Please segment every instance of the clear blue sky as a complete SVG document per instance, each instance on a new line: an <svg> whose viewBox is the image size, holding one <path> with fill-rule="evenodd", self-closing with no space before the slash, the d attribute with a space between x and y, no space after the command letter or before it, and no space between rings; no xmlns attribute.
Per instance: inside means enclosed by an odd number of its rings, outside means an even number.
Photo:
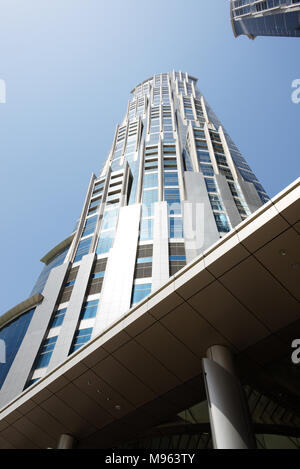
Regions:
<svg viewBox="0 0 300 469"><path fill-rule="evenodd" d="M182 69L199 78L199 87L269 194L273 196L299 176L299 136L300 104L293 104L291 98L293 80L300 78L299 57L300 39L280 38L257 38L254 42L245 37L234 39L229 16L229 0L117 0L109 2L98 0L0 0L0 79L5 80L7 88L7 104L0 104L0 146L1 168L0 202L2 252L0 268L1 302L0 315L27 297L43 266L38 260L70 233L80 212L91 173L99 171L111 145L116 125L123 117L131 89L139 82L156 73Z"/></svg>

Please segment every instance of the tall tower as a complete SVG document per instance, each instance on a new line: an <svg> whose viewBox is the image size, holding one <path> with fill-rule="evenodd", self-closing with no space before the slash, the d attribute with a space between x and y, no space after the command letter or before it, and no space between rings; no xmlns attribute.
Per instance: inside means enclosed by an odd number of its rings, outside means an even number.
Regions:
<svg viewBox="0 0 300 469"><path fill-rule="evenodd" d="M268 0L260 1L246 0L242 1L238 0L231 0L231 17L232 25L235 37L242 35L247 35L251 40L258 36L279 36L300 37L300 0Z"/></svg>
<svg viewBox="0 0 300 469"><path fill-rule="evenodd" d="M196 78L180 71L155 75L134 87L123 122L117 126L111 150L99 176L92 175L80 217L73 233L42 258L45 266L29 298L5 315L0 330L0 338L6 338L10 348L9 358L1 377L0 405L6 403L56 367L70 355L121 318L130 308L150 293L160 288L170 277L217 241L268 200L267 194L198 89ZM17 332L21 340L13 340Z"/></svg>

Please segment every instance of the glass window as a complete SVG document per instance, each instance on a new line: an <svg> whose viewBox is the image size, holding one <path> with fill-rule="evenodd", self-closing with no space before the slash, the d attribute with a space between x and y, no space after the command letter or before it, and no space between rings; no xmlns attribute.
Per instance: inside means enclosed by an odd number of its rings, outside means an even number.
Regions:
<svg viewBox="0 0 300 469"><path fill-rule="evenodd" d="M98 198L91 202L90 207L89 206L90 210L92 208L98 207L101 202L102 198L100 198L102 197Z"/></svg>
<svg viewBox="0 0 300 469"><path fill-rule="evenodd" d="M56 336L44 340L40 349L39 353L37 357L36 363L34 367L36 369L43 368L48 366L57 340L58 336Z"/></svg>
<svg viewBox="0 0 300 469"><path fill-rule="evenodd" d="M180 194L179 189L173 188L168 188L164 190L164 196L165 200L168 204L168 208L169 214L180 214L181 212L181 207Z"/></svg>
<svg viewBox="0 0 300 469"><path fill-rule="evenodd" d="M92 278L99 278L104 277L105 273L104 270L103 272L99 272L92 274Z"/></svg>
<svg viewBox="0 0 300 469"><path fill-rule="evenodd" d="M197 151L198 158L199 162L209 162L209 163L211 162L209 153L207 152L201 151Z"/></svg>
<svg viewBox="0 0 300 469"><path fill-rule="evenodd" d="M35 310L34 308L28 311L2 327L0 330L0 340L3 340L5 344L5 363L0 363L0 389L4 382L8 373L17 353L25 335Z"/></svg>
<svg viewBox="0 0 300 469"><path fill-rule="evenodd" d="M145 173L144 180L144 188L158 187L158 174L156 173L150 173L146 174Z"/></svg>
<svg viewBox="0 0 300 469"><path fill-rule="evenodd" d="M74 352L80 348L91 339L93 328L87 328L85 329L81 329L76 332L74 337L72 346L71 347L70 354Z"/></svg>
<svg viewBox="0 0 300 469"><path fill-rule="evenodd" d="M164 142L168 142L172 143L175 142L175 137L174 139L173 133L167 132L165 132L163 138Z"/></svg>
<svg viewBox="0 0 300 469"><path fill-rule="evenodd" d="M67 282L65 285L65 287L72 286L75 284L75 280L74 280Z"/></svg>
<svg viewBox="0 0 300 469"><path fill-rule="evenodd" d="M209 164L200 164L200 169L205 176L214 176L214 172L213 167Z"/></svg>
<svg viewBox="0 0 300 469"><path fill-rule="evenodd" d="M93 192L93 196L97 194L102 192L104 187L104 181L98 184L95 184Z"/></svg>
<svg viewBox="0 0 300 469"><path fill-rule="evenodd" d="M119 211L117 207L116 209L110 210L106 210L104 213L102 225L102 230L111 229L111 228L115 228L117 223L118 213Z"/></svg>
<svg viewBox="0 0 300 469"><path fill-rule="evenodd" d="M82 232L82 237L84 237L93 233L94 233L98 217L97 215L92 217L91 217L86 220L85 227L83 233Z"/></svg>
<svg viewBox="0 0 300 469"><path fill-rule="evenodd" d="M209 192L217 192L217 189L216 184L214 180L215 179L209 179L205 178L205 181L208 193Z"/></svg>
<svg viewBox="0 0 300 469"><path fill-rule="evenodd" d="M53 268L58 266L62 264L64 262L65 258L70 246L69 246L55 256L50 261L44 268L41 273L30 295L31 296L32 296L37 293L42 293L43 290L50 273L50 272Z"/></svg>
<svg viewBox="0 0 300 469"><path fill-rule="evenodd" d="M151 293L152 284L150 283L147 283L143 284L137 284L133 286L132 300L132 304L135 304L139 302Z"/></svg>
<svg viewBox="0 0 300 469"><path fill-rule="evenodd" d="M149 240L153 238L153 219L142 219L140 227L140 240Z"/></svg>
<svg viewBox="0 0 300 469"><path fill-rule="evenodd" d="M183 238L183 229L182 218L180 217L170 217L169 220L169 238Z"/></svg>
<svg viewBox="0 0 300 469"><path fill-rule="evenodd" d="M84 255L88 254L92 239L92 237L91 237L81 241L78 246L74 262L80 261Z"/></svg>
<svg viewBox="0 0 300 469"><path fill-rule="evenodd" d="M54 328L59 326L63 323L66 311L67 311L67 308L62 308L64 309L57 310L54 315L54 316L50 325L50 328Z"/></svg>
<svg viewBox="0 0 300 469"><path fill-rule="evenodd" d="M143 209L142 214L143 212L143 216L150 216L153 214L154 210L154 203L158 201L158 193L157 189L152 189L154 190L145 190L143 193L143 200L142 198Z"/></svg>
<svg viewBox="0 0 300 469"><path fill-rule="evenodd" d="M145 171L157 170L158 166L158 162L156 158L155 160L149 161L145 161Z"/></svg>
<svg viewBox="0 0 300 469"><path fill-rule="evenodd" d="M99 239L97 248L96 253L98 254L102 254L106 253L112 248L114 240L115 232L114 230L110 230L112 231L105 232L101 234Z"/></svg>
<svg viewBox="0 0 300 469"><path fill-rule="evenodd" d="M209 194L209 197L211 204L213 210L221 211L224 210L222 203L219 198L218 195L215 195Z"/></svg>
<svg viewBox="0 0 300 469"><path fill-rule="evenodd" d="M91 300L93 301L89 301L85 302L82 308L81 314L80 317L81 320L88 319L92 318L96 316L99 302L99 300Z"/></svg>
<svg viewBox="0 0 300 469"><path fill-rule="evenodd" d="M179 185L178 178L178 173L176 172L165 172L164 175L164 185L167 186L177 186Z"/></svg>
<svg viewBox="0 0 300 469"><path fill-rule="evenodd" d="M218 229L219 232L229 232L231 228L230 227L227 217L225 214L221 214L215 213L214 214Z"/></svg>
<svg viewBox="0 0 300 469"><path fill-rule="evenodd" d="M175 158L164 158L164 168L166 169L170 169L177 168L177 159Z"/></svg>
<svg viewBox="0 0 300 469"><path fill-rule="evenodd" d="M183 157L184 167L185 171L193 171L193 167L190 156L187 150L183 150Z"/></svg>

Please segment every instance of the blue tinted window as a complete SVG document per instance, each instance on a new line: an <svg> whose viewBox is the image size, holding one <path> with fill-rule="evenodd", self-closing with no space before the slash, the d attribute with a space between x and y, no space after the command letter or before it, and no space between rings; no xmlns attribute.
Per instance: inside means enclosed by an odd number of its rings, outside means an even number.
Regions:
<svg viewBox="0 0 300 469"><path fill-rule="evenodd" d="M98 254L102 254L106 253L112 248L114 240L115 231L113 230L111 231L105 232L101 234L99 239L97 248L96 253Z"/></svg>
<svg viewBox="0 0 300 469"><path fill-rule="evenodd" d="M205 181L208 193L209 192L217 192L217 189L216 184L214 180L215 179L206 179L205 177Z"/></svg>
<svg viewBox="0 0 300 469"><path fill-rule="evenodd" d="M186 256L175 256L173 255L169 257L169 260L172 261L186 261Z"/></svg>
<svg viewBox="0 0 300 469"><path fill-rule="evenodd" d="M171 143L175 142L175 139L173 135L173 132L165 132L163 137L164 141L164 142L168 142Z"/></svg>
<svg viewBox="0 0 300 469"><path fill-rule="evenodd" d="M182 218L178 217L170 217L169 220L169 237L172 238L183 238L183 231Z"/></svg>
<svg viewBox="0 0 300 469"><path fill-rule="evenodd" d="M127 161L129 164L130 168L133 178L132 186L131 187L129 200L128 204L131 205L129 204L135 203L136 199L136 194L138 177L139 169L139 162L137 161L131 161L131 157L130 159L128 156Z"/></svg>
<svg viewBox="0 0 300 469"><path fill-rule="evenodd" d="M24 389L25 389L33 384L39 380L41 378L34 378L36 379L31 379L26 385Z"/></svg>
<svg viewBox="0 0 300 469"><path fill-rule="evenodd" d="M71 346L70 354L76 351L91 339L93 328L88 328L84 329L78 330L75 334L73 341L72 348Z"/></svg>
<svg viewBox="0 0 300 469"><path fill-rule="evenodd" d="M104 277L105 273L104 271L100 272L99 272L92 274L92 278L99 278Z"/></svg>
<svg viewBox="0 0 300 469"><path fill-rule="evenodd" d="M227 217L225 214L220 214L214 213L218 229L221 232L229 232L231 228L230 227Z"/></svg>
<svg viewBox="0 0 300 469"><path fill-rule="evenodd" d="M101 202L102 198L98 198L98 199L92 201L90 205L90 208L93 208L99 206L99 205Z"/></svg>
<svg viewBox="0 0 300 469"><path fill-rule="evenodd" d="M89 301L84 304L82 309L80 319L88 319L92 318L96 316L99 302L99 300L91 300L93 301Z"/></svg>
<svg viewBox="0 0 300 469"><path fill-rule="evenodd" d="M52 337L44 340L41 347L39 352L37 358L34 368L37 369L47 367L49 363L58 337L56 336L57 337Z"/></svg>
<svg viewBox="0 0 300 469"><path fill-rule="evenodd" d="M220 200L218 195L213 195L209 194L209 197L211 204L213 210L217 210L221 211L224 210L223 206Z"/></svg>
<svg viewBox="0 0 300 469"><path fill-rule="evenodd" d="M144 179L144 188L158 187L158 174L156 173L151 173L149 174L145 174Z"/></svg>
<svg viewBox="0 0 300 469"><path fill-rule="evenodd" d="M207 152L201 151L197 151L198 158L199 162L209 162L209 163L211 162L209 153Z"/></svg>
<svg viewBox="0 0 300 469"><path fill-rule="evenodd" d="M62 308L64 309L57 310L54 315L53 319L50 325L50 328L58 327L59 326L63 323L66 311L67 311L67 308Z"/></svg>
<svg viewBox="0 0 300 469"><path fill-rule="evenodd" d="M84 237L93 233L94 233L98 217L97 216L93 216L93 217L87 219L84 230L82 234L82 237Z"/></svg>
<svg viewBox="0 0 300 469"><path fill-rule="evenodd" d="M37 293L42 293L43 290L50 273L50 272L53 268L58 266L62 264L64 261L67 253L69 249L69 246L59 253L45 266L40 275L30 295L31 296Z"/></svg>
<svg viewBox="0 0 300 469"><path fill-rule="evenodd" d="M80 261L84 255L88 254L92 239L92 237L91 237L81 241L78 246L78 247L74 261L75 262Z"/></svg>
<svg viewBox="0 0 300 469"><path fill-rule="evenodd" d="M154 203L158 201L158 191L159 190L156 189L152 190L148 190L144 191L143 196L142 205L143 203L143 216L150 216L153 214L154 210Z"/></svg>
<svg viewBox="0 0 300 469"><path fill-rule="evenodd" d="M202 173L206 176L214 176L214 172L213 167L209 164L200 164L200 169Z"/></svg>
<svg viewBox="0 0 300 469"><path fill-rule="evenodd" d="M139 257L141 258L137 258L136 263L139 264L148 263L152 262L152 257Z"/></svg>
<svg viewBox="0 0 300 469"><path fill-rule="evenodd" d="M177 172L165 172L164 175L164 185L167 186L178 186L179 184L178 180L178 176Z"/></svg>
<svg viewBox="0 0 300 469"><path fill-rule="evenodd" d="M174 158L167 158L169 159L165 158L164 161L164 168L167 169L177 168L177 161L176 157Z"/></svg>
<svg viewBox="0 0 300 469"><path fill-rule="evenodd" d="M65 287L71 286L75 284L75 280L68 282L65 284Z"/></svg>
<svg viewBox="0 0 300 469"><path fill-rule="evenodd" d="M146 283L148 284L140 284L134 285L133 289L132 298L132 304L138 303L139 302L144 298L151 293L152 284L150 283Z"/></svg>
<svg viewBox="0 0 300 469"><path fill-rule="evenodd" d="M153 219L142 219L140 227L140 240L149 240L153 238Z"/></svg>
<svg viewBox="0 0 300 469"><path fill-rule="evenodd" d="M164 190L164 196L165 200L168 204L169 215L170 214L179 214L181 213L181 209L180 194L179 189L175 188L169 188Z"/></svg>
<svg viewBox="0 0 300 469"><path fill-rule="evenodd" d="M111 228L115 228L117 223L118 213L119 211L117 207L116 209L108 210L107 209L104 213L102 225L102 230L111 229Z"/></svg>
<svg viewBox="0 0 300 469"><path fill-rule="evenodd" d="M17 318L5 326L0 330L0 340L4 341L5 357L5 363L0 363L0 388L1 388L12 364L21 344L26 333L34 312L35 307Z"/></svg>
<svg viewBox="0 0 300 469"><path fill-rule="evenodd" d="M189 153L185 150L183 151L183 155L184 167L185 171L193 171L193 167Z"/></svg>

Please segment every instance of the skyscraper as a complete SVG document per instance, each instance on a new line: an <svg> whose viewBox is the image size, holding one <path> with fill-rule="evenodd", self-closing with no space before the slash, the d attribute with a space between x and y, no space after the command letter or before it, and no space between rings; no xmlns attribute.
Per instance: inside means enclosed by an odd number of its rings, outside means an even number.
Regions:
<svg viewBox="0 0 300 469"><path fill-rule="evenodd" d="M36 383L44 382L66 361L78 356L78 352L120 323L130 310L136 308L152 293L159 292L169 280L219 241L225 238L251 214L269 202L266 192L198 89L196 78L180 71L155 75L139 84L133 89L123 121L117 126L111 150L99 175L92 175L80 217L72 234L60 243L41 259L45 266L28 299L11 310L1 318L0 339L5 340L7 347L7 359L1 375L0 407L4 406L23 392L36 389ZM114 412L121 406L116 403Z"/></svg>
<svg viewBox="0 0 300 469"><path fill-rule="evenodd" d="M300 37L300 0L266 0L262 1L244 0L231 0L231 18L233 30L236 37L240 35L247 35L251 40L258 36L279 36Z"/></svg>

